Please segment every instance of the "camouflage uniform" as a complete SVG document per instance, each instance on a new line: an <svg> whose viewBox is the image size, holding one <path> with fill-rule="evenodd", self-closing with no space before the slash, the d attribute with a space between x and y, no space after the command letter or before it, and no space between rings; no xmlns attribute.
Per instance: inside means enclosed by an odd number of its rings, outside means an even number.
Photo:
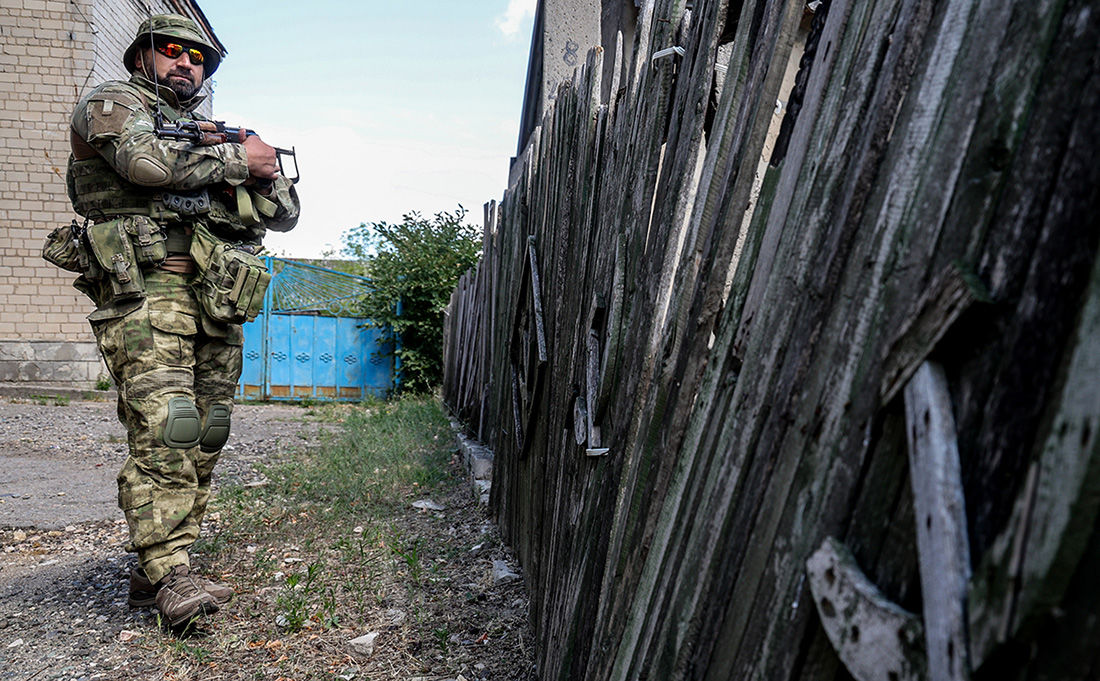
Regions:
<svg viewBox="0 0 1100 681"><path fill-rule="evenodd" d="M240 325L218 321L207 315L198 298L200 273L170 271L163 265L143 272L145 295L118 297L105 278L80 277L75 285L96 301L97 309L89 317L101 353L119 391L118 417L128 430L129 455L118 477L118 499L131 531L129 550L136 551L149 580L155 583L179 565L189 566L188 549L197 538L210 493L211 474L228 433L232 400L242 367ZM202 97L180 102L170 88L156 86L136 70L129 81L107 81L82 98L72 115L73 154L68 162L67 187L76 212L98 223L122 216L146 215L164 229L172 269L189 269L191 233L203 226L221 240L259 245L267 229L290 230L298 220L299 204L292 184L280 175L274 182L265 215L241 217L234 189L250 178L245 147L233 142L200 147L189 142L160 139L154 133L154 112L158 107L167 122L200 118L192 113ZM217 59L207 59L206 78L217 66ZM133 45L126 53L132 71Z"/></svg>

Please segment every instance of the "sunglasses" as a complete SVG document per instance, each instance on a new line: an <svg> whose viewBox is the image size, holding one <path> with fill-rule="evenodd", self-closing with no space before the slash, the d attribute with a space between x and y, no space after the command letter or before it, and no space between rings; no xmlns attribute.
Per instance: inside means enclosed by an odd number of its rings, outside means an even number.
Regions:
<svg viewBox="0 0 1100 681"><path fill-rule="evenodd" d="M154 47L156 51L170 59L178 59L185 51L189 56L191 63L195 65L201 65L204 61L204 54L199 50L192 47L186 47L177 43L167 43L165 44L156 44Z"/></svg>

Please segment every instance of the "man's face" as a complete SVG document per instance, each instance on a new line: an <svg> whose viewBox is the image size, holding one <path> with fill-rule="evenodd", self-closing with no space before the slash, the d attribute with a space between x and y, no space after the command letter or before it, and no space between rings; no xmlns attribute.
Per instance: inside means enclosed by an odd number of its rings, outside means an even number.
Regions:
<svg viewBox="0 0 1100 681"><path fill-rule="evenodd" d="M183 41L157 37L158 42L181 44L185 49L174 59L148 47L139 53L142 61L139 65L146 76L152 78L148 65L152 64L155 69L155 81L173 90L181 102L195 96L202 84L204 75L204 65L192 63L188 49L195 46ZM141 68L141 63L147 65Z"/></svg>

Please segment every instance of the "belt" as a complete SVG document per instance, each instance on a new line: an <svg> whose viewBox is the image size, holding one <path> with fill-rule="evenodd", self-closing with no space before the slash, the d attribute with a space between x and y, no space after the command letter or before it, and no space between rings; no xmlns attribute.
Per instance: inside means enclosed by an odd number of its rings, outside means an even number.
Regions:
<svg viewBox="0 0 1100 681"><path fill-rule="evenodd" d="M166 237L166 249L169 254L189 254L191 242L191 230L187 227L181 224L174 224L165 227Z"/></svg>

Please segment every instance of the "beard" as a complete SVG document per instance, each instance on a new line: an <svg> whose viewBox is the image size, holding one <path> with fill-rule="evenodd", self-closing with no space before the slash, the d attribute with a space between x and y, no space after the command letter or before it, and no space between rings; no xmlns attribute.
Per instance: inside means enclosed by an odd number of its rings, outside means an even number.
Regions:
<svg viewBox="0 0 1100 681"><path fill-rule="evenodd" d="M178 100L182 102L191 99L200 89L202 85L195 85L190 79L187 74L180 73L174 74L181 76L188 80L181 80L173 78L171 72L163 78L157 78L157 82L161 85L169 88L175 93Z"/></svg>

